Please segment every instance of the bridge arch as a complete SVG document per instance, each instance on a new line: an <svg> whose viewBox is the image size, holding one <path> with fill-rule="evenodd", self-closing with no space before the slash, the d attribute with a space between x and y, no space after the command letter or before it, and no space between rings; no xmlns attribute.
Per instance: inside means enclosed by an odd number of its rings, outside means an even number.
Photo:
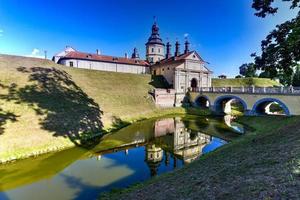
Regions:
<svg viewBox="0 0 300 200"><path fill-rule="evenodd" d="M272 103L278 104L282 109L285 115L289 116L291 115L290 112L289 108L287 107L285 103L284 104L281 100L274 98L265 98L258 100L254 105L252 109L252 114L256 115L263 114L268 114L269 111L266 110L269 110Z"/></svg>
<svg viewBox="0 0 300 200"><path fill-rule="evenodd" d="M194 103L195 106L203 108L209 108L211 105L211 103L208 97L204 95L200 95L196 97Z"/></svg>
<svg viewBox="0 0 300 200"><path fill-rule="evenodd" d="M243 112L246 112L247 110L247 105L245 101L241 98L237 96L233 95L222 95L217 98L214 103L213 110L218 113L226 113L226 106L227 103L232 104L230 103L234 101L232 100L236 100L241 103L241 104L243 108ZM230 109L231 111L231 108Z"/></svg>

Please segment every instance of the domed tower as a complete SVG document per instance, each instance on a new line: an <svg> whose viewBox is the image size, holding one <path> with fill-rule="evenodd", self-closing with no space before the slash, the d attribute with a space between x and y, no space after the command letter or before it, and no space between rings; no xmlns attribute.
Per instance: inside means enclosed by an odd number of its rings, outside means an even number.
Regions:
<svg viewBox="0 0 300 200"><path fill-rule="evenodd" d="M152 27L152 32L150 37L149 38L147 43L146 44L146 58L149 63L152 64L156 63L165 58L164 47L165 45L160 37L159 32L159 28L156 23L155 21Z"/></svg>

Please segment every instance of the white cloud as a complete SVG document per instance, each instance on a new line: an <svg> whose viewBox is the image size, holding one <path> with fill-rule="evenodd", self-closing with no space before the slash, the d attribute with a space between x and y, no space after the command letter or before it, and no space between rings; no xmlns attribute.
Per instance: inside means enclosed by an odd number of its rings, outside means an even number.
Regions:
<svg viewBox="0 0 300 200"><path fill-rule="evenodd" d="M185 38L189 36L188 32L187 34L186 32L184 35Z"/></svg>
<svg viewBox="0 0 300 200"><path fill-rule="evenodd" d="M35 47L32 51L31 55L35 56L39 54L40 50L36 48Z"/></svg>
<svg viewBox="0 0 300 200"><path fill-rule="evenodd" d="M24 56L28 57L41 58L45 58L44 57L43 53L42 55L39 49L35 48L34 48L31 53L32 54L26 55Z"/></svg>

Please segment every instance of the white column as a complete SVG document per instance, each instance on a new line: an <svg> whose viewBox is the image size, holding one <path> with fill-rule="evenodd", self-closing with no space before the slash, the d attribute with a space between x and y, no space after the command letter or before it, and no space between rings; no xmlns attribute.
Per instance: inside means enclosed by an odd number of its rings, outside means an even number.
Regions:
<svg viewBox="0 0 300 200"><path fill-rule="evenodd" d="M179 79L180 73L177 69L175 72L175 75L174 88L176 92L179 92L180 88Z"/></svg>

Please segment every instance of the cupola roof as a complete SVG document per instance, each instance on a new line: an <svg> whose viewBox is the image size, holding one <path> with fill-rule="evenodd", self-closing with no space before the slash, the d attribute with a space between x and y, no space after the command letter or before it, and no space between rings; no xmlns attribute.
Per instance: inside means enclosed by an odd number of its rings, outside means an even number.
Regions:
<svg viewBox="0 0 300 200"><path fill-rule="evenodd" d="M147 43L146 44L146 45L153 44L159 44L164 46L165 44L163 43L161 37L160 39L159 31L159 27L158 27L156 22L154 22L154 24L152 26L152 32L150 37L149 38Z"/></svg>

